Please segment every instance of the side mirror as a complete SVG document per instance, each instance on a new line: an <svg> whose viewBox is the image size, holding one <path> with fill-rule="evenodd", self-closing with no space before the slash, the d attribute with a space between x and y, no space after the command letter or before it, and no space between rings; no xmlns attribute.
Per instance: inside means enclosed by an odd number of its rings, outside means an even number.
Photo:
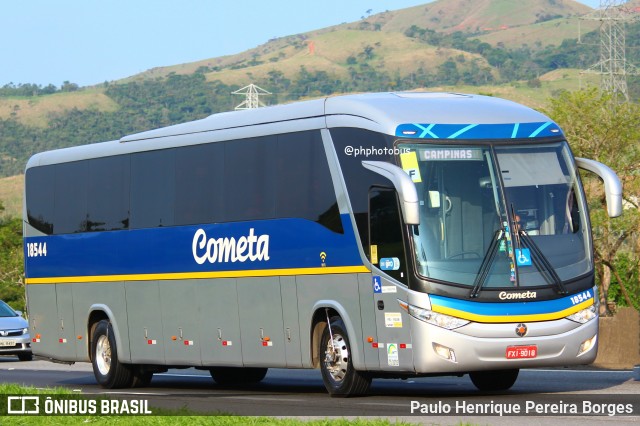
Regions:
<svg viewBox="0 0 640 426"><path fill-rule="evenodd" d="M604 182L608 215L611 217L619 217L622 213L622 185L618 177L614 171L607 166L599 162L593 160L581 158L575 158L576 164L580 168L589 171L599 176Z"/></svg>
<svg viewBox="0 0 640 426"><path fill-rule="evenodd" d="M398 195L404 222L410 225L418 225L420 221L419 216L419 203L417 191L414 183L405 171L399 167L393 164L379 161L362 161L362 166L390 180L392 183Z"/></svg>

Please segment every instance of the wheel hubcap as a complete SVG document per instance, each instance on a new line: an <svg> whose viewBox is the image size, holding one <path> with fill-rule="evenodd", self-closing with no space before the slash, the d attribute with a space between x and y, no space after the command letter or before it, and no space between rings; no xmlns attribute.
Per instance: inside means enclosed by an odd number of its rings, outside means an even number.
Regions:
<svg viewBox="0 0 640 426"><path fill-rule="evenodd" d="M95 358L97 368L102 375L106 375L109 373L111 365L111 349L108 338L107 336L100 336L97 341Z"/></svg>
<svg viewBox="0 0 640 426"><path fill-rule="evenodd" d="M349 351L345 339L339 334L333 333L333 340L328 342L325 352L325 358L324 362L326 370L328 371L333 381L340 382L346 377L349 358Z"/></svg>

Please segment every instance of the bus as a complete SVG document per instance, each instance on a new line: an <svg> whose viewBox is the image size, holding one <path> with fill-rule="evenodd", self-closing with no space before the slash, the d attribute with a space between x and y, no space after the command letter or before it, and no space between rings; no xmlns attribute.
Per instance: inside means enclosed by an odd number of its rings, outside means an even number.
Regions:
<svg viewBox="0 0 640 426"><path fill-rule="evenodd" d="M117 140L34 154L26 166L24 217L25 280L33 354L58 362L91 362L97 383L109 389L148 385L154 374L181 367L208 370L217 384L234 385L260 382L270 368L319 369L331 397L366 394L372 379L468 374L479 390L509 390L522 368L580 365L593 362L597 354L598 304L590 223L578 167L594 173L603 180L609 216L620 216L622 187L614 171L596 161L574 157L560 127L543 114L508 100L468 94L407 92L344 95L243 111L219 113L200 120L125 136Z"/></svg>

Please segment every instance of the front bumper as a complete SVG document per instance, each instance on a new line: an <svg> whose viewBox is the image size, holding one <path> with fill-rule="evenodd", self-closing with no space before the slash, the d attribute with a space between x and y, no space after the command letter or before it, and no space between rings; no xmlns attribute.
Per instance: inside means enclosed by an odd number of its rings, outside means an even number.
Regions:
<svg viewBox="0 0 640 426"><path fill-rule="evenodd" d="M0 337L0 355L10 355L31 354L31 339L29 333L18 336Z"/></svg>
<svg viewBox="0 0 640 426"><path fill-rule="evenodd" d="M590 364L595 360L597 353L597 337L589 349L579 355L582 343L598 334L598 318L581 325L576 324L566 319L528 324L536 331L525 337L517 337L514 332L513 337L500 336L482 337L467 335L460 332L447 330L412 318L412 330L416 335L413 342L424 342L419 345L414 345L414 366L416 373L451 372L465 373L473 371L562 366ZM506 355L507 347L514 346L535 346L537 354L535 358L507 359ZM447 359L443 356L448 350L442 351L441 346L453 352L454 356ZM499 326L515 330L518 324L502 324ZM564 331L558 332L559 324ZM543 333L546 328L550 333ZM441 350L436 352L438 345Z"/></svg>

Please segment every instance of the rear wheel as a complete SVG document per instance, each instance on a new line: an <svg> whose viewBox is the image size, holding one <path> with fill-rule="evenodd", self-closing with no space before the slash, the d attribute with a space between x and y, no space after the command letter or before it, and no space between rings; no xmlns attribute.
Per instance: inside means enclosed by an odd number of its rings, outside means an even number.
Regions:
<svg viewBox="0 0 640 426"><path fill-rule="evenodd" d="M352 360L350 344L345 325L340 317L331 317L330 324L323 332L319 349L320 367L324 384L327 390L332 397L347 397L365 394L370 386L371 378L360 372L355 370L352 364Z"/></svg>
<svg viewBox="0 0 640 426"><path fill-rule="evenodd" d="M472 382L480 391L499 391L506 390L512 387L517 379L519 373L519 369L514 369L512 370L482 371L469 373Z"/></svg>
<svg viewBox="0 0 640 426"><path fill-rule="evenodd" d="M109 389L130 387L134 378L131 368L119 362L115 337L109 320L101 320L95 327L92 340L92 364L95 377L97 381L101 386Z"/></svg>
<svg viewBox="0 0 640 426"><path fill-rule="evenodd" d="M258 383L263 380L266 375L268 370L267 368L245 367L211 367L209 370L212 377L215 382L221 385L238 385Z"/></svg>

